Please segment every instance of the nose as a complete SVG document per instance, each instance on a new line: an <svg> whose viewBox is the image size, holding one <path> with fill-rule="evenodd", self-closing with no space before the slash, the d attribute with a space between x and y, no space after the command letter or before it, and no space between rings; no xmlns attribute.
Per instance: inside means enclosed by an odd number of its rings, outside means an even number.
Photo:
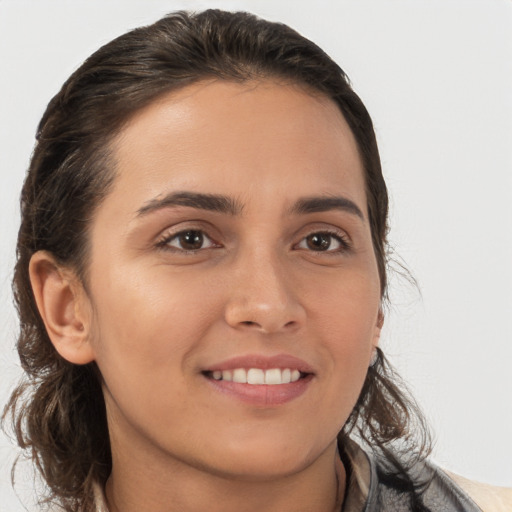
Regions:
<svg viewBox="0 0 512 512"><path fill-rule="evenodd" d="M303 323L305 318L305 311L297 296L297 291L294 287L290 270L286 268L286 262L280 262L278 258L267 254L258 256L253 252L252 257L240 259L235 268L232 278L229 297L225 310L225 320L232 327L238 330L257 331L266 334L292 332L299 328Z"/></svg>

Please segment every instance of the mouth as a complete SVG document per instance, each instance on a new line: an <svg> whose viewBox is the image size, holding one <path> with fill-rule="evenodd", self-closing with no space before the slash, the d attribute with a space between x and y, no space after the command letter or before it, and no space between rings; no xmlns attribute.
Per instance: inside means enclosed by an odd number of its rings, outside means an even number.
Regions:
<svg viewBox="0 0 512 512"><path fill-rule="evenodd" d="M313 369L304 361L290 355L283 354L271 357L252 355L237 357L211 366L201 372L210 385L210 389L224 396L231 397L250 405L264 408L279 406L298 398L308 390L315 376Z"/></svg>
<svg viewBox="0 0 512 512"><path fill-rule="evenodd" d="M218 381L232 382L242 384L257 385L270 385L270 386L294 383L305 378L310 374L306 372L302 372L296 368L272 368L268 369L256 368L236 368L232 370L217 370L202 372L206 377L213 380Z"/></svg>

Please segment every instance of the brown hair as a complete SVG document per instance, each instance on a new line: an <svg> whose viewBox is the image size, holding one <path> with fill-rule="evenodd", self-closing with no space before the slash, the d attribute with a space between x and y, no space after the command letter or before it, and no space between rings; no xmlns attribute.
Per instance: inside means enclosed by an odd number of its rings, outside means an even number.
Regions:
<svg viewBox="0 0 512 512"><path fill-rule="evenodd" d="M133 114L163 94L206 78L240 81L271 77L297 84L325 95L336 102L354 134L364 167L368 210L374 248L379 268L382 296L386 294L386 246L388 197L371 118L360 99L352 89L344 72L316 45L285 25L266 21L249 14L209 10L195 14L178 12L165 17L152 25L136 29L112 41L95 52L65 83L60 91L50 102L39 125L36 145L21 196L22 221L19 233L13 289L21 326L18 344L20 359L27 376L14 392L6 409L11 414L20 447L28 450L48 486L50 499L56 500L68 511L84 511L91 507L93 481L104 484L111 470L111 454L99 372L95 364L78 366L65 361L53 348L35 304L28 273L29 260L37 250L50 251L59 263L74 268L87 288L88 228L95 209L106 195L115 177L115 170L110 158L109 143ZM416 457L424 457L429 445L424 425L413 404L400 390L395 377L379 349L377 362L370 368L358 402L340 435L341 446L346 436L355 432L388 462L389 473L411 496L411 502L419 503L414 484L407 474L407 465L399 461L392 447L393 441L400 440L415 446ZM420 441L413 440L411 425L415 417L420 423Z"/></svg>

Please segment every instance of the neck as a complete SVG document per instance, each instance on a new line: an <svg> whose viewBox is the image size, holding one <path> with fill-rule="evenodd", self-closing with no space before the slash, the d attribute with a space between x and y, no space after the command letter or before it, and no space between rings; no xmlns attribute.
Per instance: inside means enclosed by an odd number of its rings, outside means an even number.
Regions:
<svg viewBox="0 0 512 512"><path fill-rule="evenodd" d="M113 470L106 486L106 496L110 512L133 512L143 510L151 510L155 512L196 512L202 510L213 512L292 512L333 512L340 509L344 493L346 474L337 452L336 444L334 441L319 457L306 467L290 474L254 478L217 474L171 458L167 455L148 450L137 456L135 450L113 450Z"/></svg>

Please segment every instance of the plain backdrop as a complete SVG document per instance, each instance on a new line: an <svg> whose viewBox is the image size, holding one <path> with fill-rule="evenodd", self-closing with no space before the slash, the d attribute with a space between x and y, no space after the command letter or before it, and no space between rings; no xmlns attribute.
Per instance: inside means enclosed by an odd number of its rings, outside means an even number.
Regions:
<svg viewBox="0 0 512 512"><path fill-rule="evenodd" d="M0 0L0 401L3 405L20 371L14 348L17 327L10 289L17 226L19 192L33 145L36 126L46 105L72 71L95 49L127 30L153 21L166 13L181 8L200 9L211 7L248 11L289 24L324 48L345 69L374 119L391 200L391 241L396 258L404 262L418 282L418 289L397 273L391 274L391 298L382 345L412 389L430 421L436 438L435 460L443 466L472 478L500 485L512 486L512 35L512 2L505 0L372 0L328 0L108 1ZM0 436L0 511L13 512L24 510L10 486L10 467L17 452L6 436ZM18 493L27 504L32 491L31 474L22 465Z"/></svg>

